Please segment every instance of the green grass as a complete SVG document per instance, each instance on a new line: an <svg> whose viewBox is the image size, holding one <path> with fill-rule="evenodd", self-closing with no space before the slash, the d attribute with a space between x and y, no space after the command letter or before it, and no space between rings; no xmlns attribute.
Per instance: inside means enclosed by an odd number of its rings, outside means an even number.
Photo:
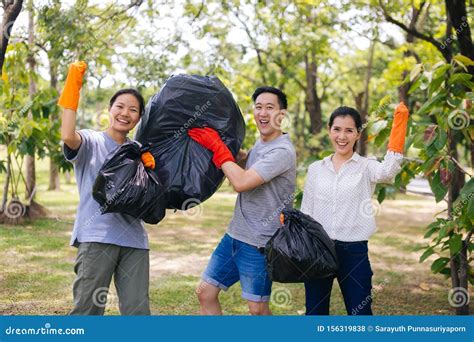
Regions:
<svg viewBox="0 0 474 342"><path fill-rule="evenodd" d="M78 196L75 184L66 185L62 176L61 191L47 191L47 163L43 161L38 164L38 187L37 200L49 209L52 217L16 226L0 225L0 314L66 314L72 309L72 286L74 279L73 267L77 249L69 246L69 242ZM432 219L433 214L441 210L435 206L433 199L401 194L396 200L386 200L377 219L378 232L370 239L370 258L374 272L374 298L373 309L375 314L385 315L454 314L448 302L449 281L438 275L434 275L429 271L430 262L419 264L420 248L428 242L423 239L423 229ZM226 181L221 190L199 208L189 214L169 211L166 218L157 226L147 226L150 244L151 271L150 295L152 313L162 315L199 315L199 306L195 293L200 275L232 216L236 198ZM302 284L284 284L274 283L271 307L274 314L283 315L298 315L304 313L304 289ZM246 302L242 299L240 285L236 284L229 291L221 293L220 297L224 313L231 315L248 314ZM331 303L331 314L344 315L345 310L339 289L335 281ZM116 296L112 284L109 296L110 300L106 313L114 315L118 313Z"/></svg>

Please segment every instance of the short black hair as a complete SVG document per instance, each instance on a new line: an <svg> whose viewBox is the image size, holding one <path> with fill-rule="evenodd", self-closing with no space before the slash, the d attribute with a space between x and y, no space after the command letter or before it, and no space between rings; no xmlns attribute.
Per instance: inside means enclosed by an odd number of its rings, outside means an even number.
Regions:
<svg viewBox="0 0 474 342"><path fill-rule="evenodd" d="M281 109L287 109L287 105L288 105L287 101L287 97L285 93L281 90L279 88L268 86L264 86L257 88L254 92L251 99L255 102L258 96L263 93L270 93L275 94L278 98L278 102Z"/></svg>
<svg viewBox="0 0 474 342"><path fill-rule="evenodd" d="M139 112L140 116L141 116L144 110L145 104L144 98L143 97L138 90L137 90L133 88L125 88L116 92L111 98L109 104L109 108L111 108L116 100L119 96L125 94L129 94L135 97L139 103Z"/></svg>
<svg viewBox="0 0 474 342"><path fill-rule="evenodd" d="M332 112L332 113L329 120L329 128L331 128L336 117L341 116L350 116L354 120L357 130L358 134L359 133L361 132L363 127L362 120L360 113L355 109L351 107L345 106L341 106L337 108ZM355 151L357 146L357 141L353 148L354 152Z"/></svg>

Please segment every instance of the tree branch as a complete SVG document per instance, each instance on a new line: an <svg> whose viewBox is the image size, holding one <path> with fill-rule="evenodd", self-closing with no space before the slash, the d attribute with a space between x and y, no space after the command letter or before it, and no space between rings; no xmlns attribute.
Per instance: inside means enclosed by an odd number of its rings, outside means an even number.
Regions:
<svg viewBox="0 0 474 342"><path fill-rule="evenodd" d="M431 35L426 35L420 32L415 28L411 28L399 21L394 18L389 14L382 1L383 0L379 0L379 4L383 12L385 19L389 22L401 28L401 29L417 38L421 39L430 43L438 49L438 50L443 56L447 62L451 62L451 55L444 45L438 41Z"/></svg>

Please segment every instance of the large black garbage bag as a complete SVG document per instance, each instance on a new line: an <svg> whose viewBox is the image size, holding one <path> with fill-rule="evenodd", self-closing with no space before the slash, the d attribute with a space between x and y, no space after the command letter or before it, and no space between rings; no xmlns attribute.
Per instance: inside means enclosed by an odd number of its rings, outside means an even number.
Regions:
<svg viewBox="0 0 474 342"><path fill-rule="evenodd" d="M266 245L265 252L267 262L267 266L270 278L274 281L285 283L292 283L308 281L326 277L333 275L337 272L338 264L336 252L334 244L321 225L309 216L295 209L285 209L281 212L284 216L284 225L278 229Z"/></svg>
<svg viewBox="0 0 474 342"><path fill-rule="evenodd" d="M213 76L180 75L170 77L159 92L153 96L147 105L139 126L136 132L135 139L141 143L151 145L151 151L156 161L155 171L165 189L165 196L168 208L185 210L208 199L220 186L224 178L222 171L216 168L212 162L212 153L194 141L186 134L190 128L203 127L209 127L218 131L222 139L232 152L236 156L245 137L245 123L240 110L232 95L217 77Z"/></svg>
<svg viewBox="0 0 474 342"><path fill-rule="evenodd" d="M108 156L101 168L93 186L93 197L102 206L102 213L108 213L117 212L130 215L142 219L149 224L155 224L161 221L165 215L166 205L163 193L163 187L153 171L146 169L141 161L141 154L147 149L142 149L140 144L136 142L131 141L123 144Z"/></svg>

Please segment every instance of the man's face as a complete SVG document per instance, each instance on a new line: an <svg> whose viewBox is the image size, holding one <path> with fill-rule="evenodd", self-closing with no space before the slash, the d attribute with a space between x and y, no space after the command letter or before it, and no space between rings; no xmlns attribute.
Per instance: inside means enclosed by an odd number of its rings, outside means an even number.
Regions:
<svg viewBox="0 0 474 342"><path fill-rule="evenodd" d="M263 138L270 138L281 134L281 123L286 112L280 108L277 95L270 93L262 93L256 98L254 106L254 116L257 127L260 133Z"/></svg>

